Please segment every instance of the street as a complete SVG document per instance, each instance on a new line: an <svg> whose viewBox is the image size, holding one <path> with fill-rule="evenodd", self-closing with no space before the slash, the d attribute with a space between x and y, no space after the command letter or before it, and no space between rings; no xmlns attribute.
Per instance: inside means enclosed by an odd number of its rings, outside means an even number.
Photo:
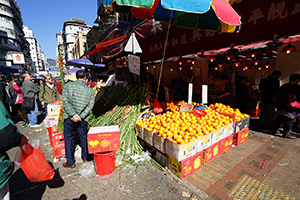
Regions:
<svg viewBox="0 0 300 200"><path fill-rule="evenodd" d="M42 124L42 132L32 132L33 129L27 128L22 128L17 124L20 132L29 136L30 140L39 138L41 147L46 158L54 167L56 173L52 181L40 183L30 183L20 168L15 168L15 171L10 181L11 199L92 199L167 199L189 199L190 195L197 199L232 199L228 195L236 184L235 190L240 191L243 186L239 181L246 175L248 179L252 178L265 186L269 186L276 192L272 195L263 197L266 199L279 199L279 190L286 195L299 199L300 197L299 187L300 181L300 139L291 140L251 130L247 141L239 146L235 146L230 150L214 159L205 165L199 170L182 181L166 169L162 171L150 164L145 164L138 167L128 167L119 172L117 168L112 176L106 178L95 173L95 170L89 177L85 178L78 172L86 164L82 163L80 158L76 158L76 168L70 169L61 167L64 160L54 163L52 157L52 151L46 129ZM9 151L10 158L13 159L18 147ZM257 200L258 196L253 193L252 197ZM263 170L261 166L265 159L265 164ZM255 119L252 119L250 123L255 124ZM232 192L233 198L238 198ZM294 134L299 137L299 134Z"/></svg>

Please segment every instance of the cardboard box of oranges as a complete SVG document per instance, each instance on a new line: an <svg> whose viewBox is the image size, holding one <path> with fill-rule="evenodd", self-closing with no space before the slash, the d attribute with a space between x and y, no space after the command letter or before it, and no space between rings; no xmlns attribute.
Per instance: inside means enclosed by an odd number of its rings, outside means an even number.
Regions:
<svg viewBox="0 0 300 200"><path fill-rule="evenodd" d="M211 146L212 144L212 132L213 131L209 132L210 133L202 136L198 136L197 139L197 152L203 151L205 149Z"/></svg>
<svg viewBox="0 0 300 200"><path fill-rule="evenodd" d="M248 136L249 128L247 128L243 129L243 130L239 132L234 134L233 137L233 144L237 146L241 144L247 140Z"/></svg>
<svg viewBox="0 0 300 200"><path fill-rule="evenodd" d="M224 138L220 141L220 154L221 154L231 149L232 148L233 140L233 136L232 134Z"/></svg>
<svg viewBox="0 0 300 200"><path fill-rule="evenodd" d="M136 127L134 128L136 128L137 136L142 139L144 140L144 130L145 128L137 124L136 123Z"/></svg>
<svg viewBox="0 0 300 200"><path fill-rule="evenodd" d="M220 128L212 131L211 135L212 139L211 138L212 144L213 144L221 140L222 138L223 140L223 126Z"/></svg>
<svg viewBox="0 0 300 200"><path fill-rule="evenodd" d="M170 171L180 178L183 179L192 174L196 171L202 168L203 152L204 151L199 151L201 152L198 152L194 155L183 160L179 162L175 159L169 156L169 164L168 166Z"/></svg>
<svg viewBox="0 0 300 200"><path fill-rule="evenodd" d="M221 145L221 141L219 141L213 144L209 147L204 150L203 160L203 164L207 164L210 161L216 157L220 154Z"/></svg>
<svg viewBox="0 0 300 200"><path fill-rule="evenodd" d="M153 146L153 133L155 132L148 130L146 127L144 130L144 141L146 141L149 145Z"/></svg>
<svg viewBox="0 0 300 200"><path fill-rule="evenodd" d="M197 141L196 139L186 143L179 144L172 141L170 137L169 137L164 141L166 142L165 147L165 153L172 157L173 158L178 161L184 160L185 159L196 154L197 150Z"/></svg>
<svg viewBox="0 0 300 200"><path fill-rule="evenodd" d="M156 133L154 131L153 136L153 146L157 149L163 153L165 153L165 142L166 144L165 140L167 139L160 136Z"/></svg>

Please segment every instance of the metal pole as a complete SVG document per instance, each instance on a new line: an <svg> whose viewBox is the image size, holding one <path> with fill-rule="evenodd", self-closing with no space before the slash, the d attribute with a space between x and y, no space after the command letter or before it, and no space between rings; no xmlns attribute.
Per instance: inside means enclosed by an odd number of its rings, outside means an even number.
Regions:
<svg viewBox="0 0 300 200"><path fill-rule="evenodd" d="M156 98L157 100L159 91L160 86L162 73L164 61L165 59L165 55L167 44L169 33L171 22L173 11L172 9L170 16L170 20L169 21L167 33L165 42L164 47L163 56L161 65L159 78L157 91Z"/></svg>

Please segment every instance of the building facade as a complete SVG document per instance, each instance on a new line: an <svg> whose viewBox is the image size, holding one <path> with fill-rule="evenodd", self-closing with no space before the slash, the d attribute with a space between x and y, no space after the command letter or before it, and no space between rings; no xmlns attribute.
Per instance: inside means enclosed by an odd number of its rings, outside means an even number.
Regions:
<svg viewBox="0 0 300 200"><path fill-rule="evenodd" d="M74 59L73 56L72 49L73 51L73 46L76 40L79 36L79 32L81 32L82 33L81 38L86 37L87 33L91 30L92 26L86 25L84 20L76 19L71 18L70 21L64 22L62 34L63 43L64 59L66 61L73 59ZM59 39L60 35L57 35L57 40ZM85 42L84 45L86 42L85 40Z"/></svg>
<svg viewBox="0 0 300 200"><path fill-rule="evenodd" d="M30 55L29 44L24 37L23 26L23 22L21 16L21 12L19 7L15 0L0 0L0 60L0 66L3 67L20 70L24 70L31 67L32 62ZM14 58L18 58L17 60Z"/></svg>

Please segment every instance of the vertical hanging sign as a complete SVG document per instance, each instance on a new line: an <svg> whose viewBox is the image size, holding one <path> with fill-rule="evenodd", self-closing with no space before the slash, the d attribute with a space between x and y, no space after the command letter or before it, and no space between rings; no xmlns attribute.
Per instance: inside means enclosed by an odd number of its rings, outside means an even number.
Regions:
<svg viewBox="0 0 300 200"><path fill-rule="evenodd" d="M203 104L207 104L208 102L208 86L206 85L202 85L202 102Z"/></svg>
<svg viewBox="0 0 300 200"><path fill-rule="evenodd" d="M137 75L140 75L140 57L133 55L128 55L128 64L129 70L132 74L133 73Z"/></svg>
<svg viewBox="0 0 300 200"><path fill-rule="evenodd" d="M188 102L189 104L192 103L193 87L193 84L191 83L189 83L189 87L188 98Z"/></svg>

